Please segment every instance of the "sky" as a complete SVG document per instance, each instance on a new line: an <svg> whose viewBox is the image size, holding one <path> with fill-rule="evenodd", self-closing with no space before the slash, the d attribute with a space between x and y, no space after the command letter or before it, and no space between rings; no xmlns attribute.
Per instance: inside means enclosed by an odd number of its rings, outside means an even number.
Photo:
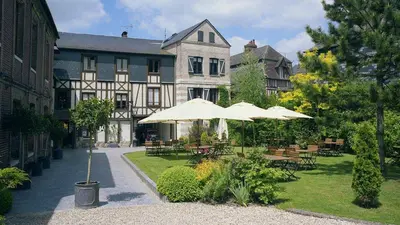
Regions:
<svg viewBox="0 0 400 225"><path fill-rule="evenodd" d="M206 19L210 21L231 45L231 55L242 53L244 45L248 43L251 39L255 39L258 47L268 44L295 63L298 62L296 52L313 47L312 41L305 31L305 26L309 25L314 28L321 26L326 27L325 14L322 7L321 0L47 0L57 27L59 31L67 32L97 34L112 36L120 36L123 30L127 30L130 38L141 38L163 40L166 33L168 38L171 34L178 32Z"/></svg>

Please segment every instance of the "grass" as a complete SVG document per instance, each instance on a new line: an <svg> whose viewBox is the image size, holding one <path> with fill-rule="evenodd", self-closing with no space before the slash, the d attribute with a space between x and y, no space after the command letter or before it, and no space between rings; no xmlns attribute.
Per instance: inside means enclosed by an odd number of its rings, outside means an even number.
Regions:
<svg viewBox="0 0 400 225"><path fill-rule="evenodd" d="M317 157L318 168L314 170L304 171L299 171L295 174L301 178L296 181L283 183L280 185L286 189L280 196L280 200L276 207L283 209L292 208L334 215L343 217L387 223L396 224L400 224L400 167L389 167L389 173L386 180L383 184L381 194L379 199L382 205L378 208L374 209L364 209L352 203L354 199L354 194L351 188L352 176L352 168L354 159L354 155L345 155L342 157ZM177 159L175 155L168 156L152 157L145 156L144 152L133 152L126 155L129 159L145 172L152 180L156 181L158 176L167 168L177 165L186 165L188 158L187 154L180 153ZM240 147L235 150L240 152Z"/></svg>

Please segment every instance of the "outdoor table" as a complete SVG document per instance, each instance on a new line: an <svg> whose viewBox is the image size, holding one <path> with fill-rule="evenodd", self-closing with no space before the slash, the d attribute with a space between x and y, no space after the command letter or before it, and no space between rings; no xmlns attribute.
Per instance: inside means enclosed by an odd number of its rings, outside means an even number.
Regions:
<svg viewBox="0 0 400 225"><path fill-rule="evenodd" d="M305 167L310 168L315 168L316 166L316 157L314 157L314 153L315 155L317 151L316 150L300 149L301 150L296 150L296 152L300 152L299 153L304 155L305 156L300 156L301 160L302 158L302 163Z"/></svg>
<svg viewBox="0 0 400 225"><path fill-rule="evenodd" d="M290 178L298 179L297 175L296 177L295 174L296 170L297 172L298 165L296 161L291 162L291 158L282 156L270 155L264 155L264 157L272 162L272 163L277 162L283 162L279 164L279 166L286 175Z"/></svg>

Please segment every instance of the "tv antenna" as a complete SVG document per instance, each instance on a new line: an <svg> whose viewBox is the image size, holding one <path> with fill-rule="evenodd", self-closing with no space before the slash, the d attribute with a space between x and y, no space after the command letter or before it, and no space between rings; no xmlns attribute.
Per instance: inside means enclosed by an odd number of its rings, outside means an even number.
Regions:
<svg viewBox="0 0 400 225"><path fill-rule="evenodd" d="M128 32L129 34L133 28L133 25L131 24L126 26L122 26L120 27L124 29L123 30Z"/></svg>

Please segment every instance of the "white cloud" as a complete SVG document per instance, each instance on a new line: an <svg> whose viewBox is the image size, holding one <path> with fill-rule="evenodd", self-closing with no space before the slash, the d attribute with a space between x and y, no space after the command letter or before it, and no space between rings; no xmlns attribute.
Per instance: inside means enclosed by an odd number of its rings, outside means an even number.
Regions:
<svg viewBox="0 0 400 225"><path fill-rule="evenodd" d="M283 39L277 42L274 46L277 51L284 55L289 59L294 62L298 62L297 53L298 51L302 51L313 47L315 45L312 41L310 36L305 32L300 32L302 33L298 33L295 37L288 39Z"/></svg>
<svg viewBox="0 0 400 225"><path fill-rule="evenodd" d="M129 13L132 20L139 28L147 30L150 34L162 37L165 29L170 34L179 31L195 24L207 18L217 27L228 27L232 26L239 27L250 27L263 28L300 29L308 24L312 26L321 25L324 17L324 13L320 0L248 0L246 1L240 0L153 0L118 0L118 6L125 9Z"/></svg>
<svg viewBox="0 0 400 225"><path fill-rule="evenodd" d="M230 54L233 55L240 53L244 51L244 45L248 44L250 40L248 40L244 38L238 36L234 36L232 37L227 39L227 40L231 45ZM256 44L258 47L262 47L262 46L266 45L263 40L260 42L256 40Z"/></svg>
<svg viewBox="0 0 400 225"><path fill-rule="evenodd" d="M59 31L76 31L83 30L88 28L95 23L108 19L108 16L104 8L104 6L100 0L47 0L49 6Z"/></svg>

